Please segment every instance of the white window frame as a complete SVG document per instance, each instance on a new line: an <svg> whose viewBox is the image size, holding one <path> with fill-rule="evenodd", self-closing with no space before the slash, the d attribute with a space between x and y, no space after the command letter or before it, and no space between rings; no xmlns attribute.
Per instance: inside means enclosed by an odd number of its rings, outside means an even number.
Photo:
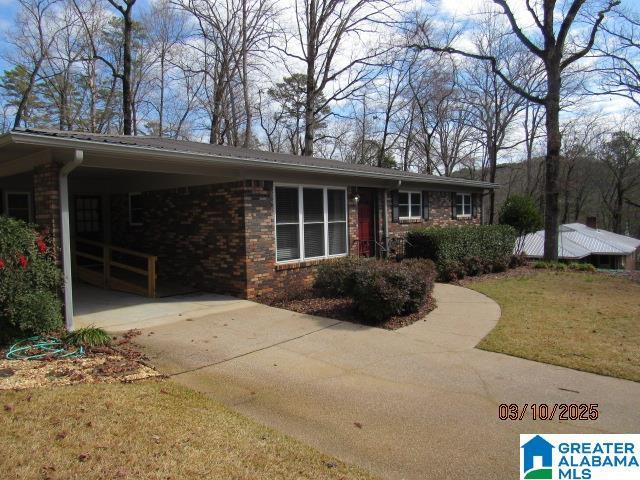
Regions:
<svg viewBox="0 0 640 480"><path fill-rule="evenodd" d="M274 183L272 195L273 199L273 220L275 248L276 264L288 264L320 259L346 257L349 253L349 212L348 193L346 187L302 184ZM277 206L276 187L297 188L298 192L298 213L299 237L299 250L300 254L299 258L279 261L277 258L278 245L277 244ZM303 189L320 189L323 191L324 237L324 255L311 257L305 257L304 232L305 225L304 218L304 201ZM346 249L345 253L329 255L329 223L342 223L342 221L335 221L329 222L328 217L328 190L339 190L344 192L345 210L345 241ZM310 223L320 223L318 222L307 222Z"/></svg>
<svg viewBox="0 0 640 480"><path fill-rule="evenodd" d="M412 191L404 190L398 192L398 213L399 213L401 206L408 206L408 216L402 216L398 214L400 220L414 220L423 218L423 206L422 191ZM412 206L416 204L411 203L411 197L416 194L419 195L419 200L418 204L419 208L419 215L416 216L412 215ZM407 194L408 198L408 203L406 204L400 202L400 194Z"/></svg>
<svg viewBox="0 0 640 480"><path fill-rule="evenodd" d="M9 209L9 195L27 195L28 213L28 222L32 224L33 220L32 197L31 192L25 191L14 191L10 190L4 192L3 205L3 210L5 215L10 216Z"/></svg>
<svg viewBox="0 0 640 480"><path fill-rule="evenodd" d="M131 197L134 196L142 196L141 192L132 192L128 193L128 213L129 225L134 226L142 226L144 222L134 222L132 219L132 214Z"/></svg>
<svg viewBox="0 0 640 480"><path fill-rule="evenodd" d="M473 210L473 199L471 193L457 192L456 195L456 203L455 207L456 211L456 218L471 218ZM462 212L464 213L458 214L457 211L457 206L459 205L458 198L460 196L462 196ZM465 213L465 197L468 197L469 200L468 205L469 209L469 213Z"/></svg>

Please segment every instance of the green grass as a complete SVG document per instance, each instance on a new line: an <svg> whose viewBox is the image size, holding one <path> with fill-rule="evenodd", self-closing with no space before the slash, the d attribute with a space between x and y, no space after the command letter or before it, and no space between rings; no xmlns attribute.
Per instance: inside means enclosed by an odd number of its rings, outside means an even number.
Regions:
<svg viewBox="0 0 640 480"><path fill-rule="evenodd" d="M0 393L0 443L2 450L0 457L1 478L32 479L40 478L61 479L174 479L371 479L366 472L346 465L290 438L253 422L197 393L172 383L155 381L130 384L100 384Z"/></svg>
<svg viewBox="0 0 640 480"><path fill-rule="evenodd" d="M576 369L640 382L640 284L625 279L590 273L537 271L526 277L479 280L467 286L496 300L501 305L502 315L497 325L477 346L482 349Z"/></svg>

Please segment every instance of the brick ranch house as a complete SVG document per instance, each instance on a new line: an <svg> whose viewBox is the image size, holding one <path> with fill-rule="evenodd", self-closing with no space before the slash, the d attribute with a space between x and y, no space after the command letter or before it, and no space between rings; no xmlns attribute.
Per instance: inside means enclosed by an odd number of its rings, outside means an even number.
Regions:
<svg viewBox="0 0 640 480"><path fill-rule="evenodd" d="M178 286L251 299L283 290L293 282L309 282L315 265L326 259L348 255L384 256L401 247L403 233L416 226L482 223L483 196L496 185L485 182L426 175L320 159L153 137L130 137L44 130L17 130L0 137L0 187L1 213L31 221L48 230L62 253L61 261L65 276L65 313L68 327L72 327L73 306L72 280L81 279L94 285L162 297L161 284Z"/></svg>

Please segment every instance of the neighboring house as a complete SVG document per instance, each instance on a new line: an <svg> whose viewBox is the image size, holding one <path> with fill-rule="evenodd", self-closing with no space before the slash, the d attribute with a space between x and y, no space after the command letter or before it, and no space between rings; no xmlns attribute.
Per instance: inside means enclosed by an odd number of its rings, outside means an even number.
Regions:
<svg viewBox="0 0 640 480"><path fill-rule="evenodd" d="M589 262L598 268L607 269L613 269L636 270L637 262L640 251L640 240L597 228L596 220L592 217L588 219L588 225L578 223L564 224L559 227L558 254L560 260ZM519 239L518 245L523 245L521 252L530 258L544 258L544 229Z"/></svg>
<svg viewBox="0 0 640 480"><path fill-rule="evenodd" d="M153 137L131 137L45 130L18 130L0 137L0 185L3 213L33 221L52 233L64 256L66 320L71 323L71 278L79 278L97 285L155 296L162 295L161 283L250 298L283 291L290 285L310 280L313 267L323 260L348 255L382 255L393 250L397 238L416 225L481 224L483 195L496 185L484 182L433 176L327 160Z"/></svg>

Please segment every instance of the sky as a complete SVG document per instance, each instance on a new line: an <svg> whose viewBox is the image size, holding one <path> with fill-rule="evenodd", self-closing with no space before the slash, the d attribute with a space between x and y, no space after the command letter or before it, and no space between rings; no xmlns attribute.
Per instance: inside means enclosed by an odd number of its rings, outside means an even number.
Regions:
<svg viewBox="0 0 640 480"><path fill-rule="evenodd" d="M494 6L490 0L424 0L425 4L428 3L436 6L436 10L445 19L455 18L462 23L473 22L476 16L486 10L487 5ZM600 97L594 100L588 100L592 103L591 108L596 111L604 113L617 113L631 106L630 102L618 97ZM0 0L0 32L6 31L11 25L15 16L18 4L18 0ZM529 27L533 28L533 22L526 8L525 0L508 0L509 5L514 12L518 21L525 29ZM8 45L2 39L6 37L0 33L0 72L4 71L8 66L3 57ZM623 0L623 6L635 10L640 13L640 0ZM136 7L137 12L144 10L153 0L138 0ZM423 0L409 0L407 6L420 4ZM281 5L292 4L294 0L279 0Z"/></svg>

